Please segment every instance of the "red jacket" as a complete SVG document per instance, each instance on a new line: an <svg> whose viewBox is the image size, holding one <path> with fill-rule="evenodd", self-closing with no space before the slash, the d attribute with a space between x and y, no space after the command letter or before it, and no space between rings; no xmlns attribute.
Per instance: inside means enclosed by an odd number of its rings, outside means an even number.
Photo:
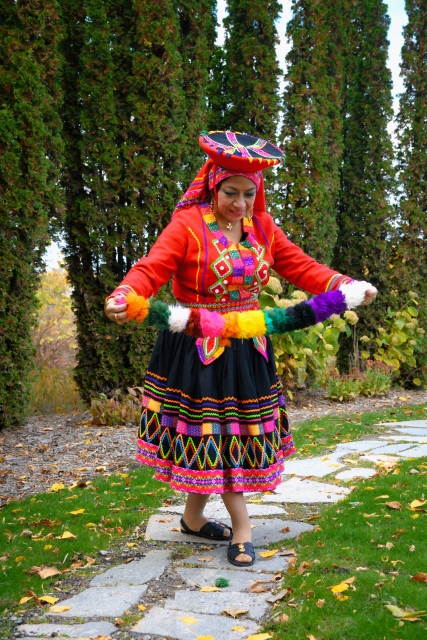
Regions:
<svg viewBox="0 0 427 640"><path fill-rule="evenodd" d="M137 294L148 298L156 295L158 289L173 277L172 290L178 302L191 306L207 307L221 311L256 308L261 286L267 284L269 277L268 271L271 266L279 275L297 287L314 294L337 288L342 283L349 279L310 258L297 246L290 241L268 213L254 216L251 222L246 219L243 228L248 234L247 240L237 246L226 241L211 214L196 205L177 213L161 234L147 256L140 259L129 271L120 286L130 286ZM112 295L119 291L119 286Z"/></svg>

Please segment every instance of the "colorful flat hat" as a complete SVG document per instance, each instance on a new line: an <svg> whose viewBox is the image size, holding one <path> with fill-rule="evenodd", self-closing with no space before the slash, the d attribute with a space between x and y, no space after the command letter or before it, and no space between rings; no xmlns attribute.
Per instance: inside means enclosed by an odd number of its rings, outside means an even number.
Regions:
<svg viewBox="0 0 427 640"><path fill-rule="evenodd" d="M175 211L195 205L200 205L210 201L209 174L216 173L218 168L224 168L250 177L250 174L258 174L257 179L253 182L259 183L259 172L279 164L283 156L282 150L272 143L257 137L239 132L223 131L202 131L199 137L199 144L209 157L186 192L176 206ZM263 181L261 173L261 182L258 188L254 204L254 212L265 211L265 201Z"/></svg>

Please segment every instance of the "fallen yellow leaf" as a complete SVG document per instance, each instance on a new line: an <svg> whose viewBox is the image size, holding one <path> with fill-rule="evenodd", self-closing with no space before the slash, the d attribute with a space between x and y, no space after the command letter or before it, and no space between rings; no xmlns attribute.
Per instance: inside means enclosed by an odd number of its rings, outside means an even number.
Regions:
<svg viewBox="0 0 427 640"><path fill-rule="evenodd" d="M187 625L192 625L198 622L198 619L196 619L190 616L185 616L178 619Z"/></svg>
<svg viewBox="0 0 427 640"><path fill-rule="evenodd" d="M248 637L247 640L267 640L273 637L268 633L261 633L259 634L255 634Z"/></svg>
<svg viewBox="0 0 427 640"><path fill-rule="evenodd" d="M410 503L410 507L412 508L416 508L421 507L425 505L427 501L425 500L419 501L421 500L414 500Z"/></svg>
<svg viewBox="0 0 427 640"><path fill-rule="evenodd" d="M248 611L247 609L225 609L227 610L223 610L223 613L233 618L237 618L238 616L249 612Z"/></svg>
<svg viewBox="0 0 427 640"><path fill-rule="evenodd" d="M199 636L195 639L198 640L215 640L212 636L208 635L204 635L206 636Z"/></svg>
<svg viewBox="0 0 427 640"><path fill-rule="evenodd" d="M53 613L61 613L67 611L71 609L71 606L67 606L55 605L51 607L50 610Z"/></svg>
<svg viewBox="0 0 427 640"><path fill-rule="evenodd" d="M65 485L61 483L54 483L50 488L51 491L57 492L65 488Z"/></svg>
<svg viewBox="0 0 427 640"><path fill-rule="evenodd" d="M138 605L138 609L142 611L146 610L146 607L144 605L140 604Z"/></svg>
<svg viewBox="0 0 427 640"><path fill-rule="evenodd" d="M348 600L349 596L345 595L344 596L339 593L336 593L335 596L338 601L343 601Z"/></svg>
<svg viewBox="0 0 427 640"><path fill-rule="evenodd" d="M138 543L134 542L128 542L125 544L129 547L133 547L138 546Z"/></svg>
<svg viewBox="0 0 427 640"><path fill-rule="evenodd" d="M412 618L414 618L421 615L425 615L426 611L412 611L407 609L403 609L397 606L389 604L385 604L385 608L391 612L394 617L401 619L405 619L413 622Z"/></svg>
<svg viewBox="0 0 427 640"><path fill-rule="evenodd" d="M65 531L61 536L56 536L57 539L70 539L78 537L76 536L70 532L69 531Z"/></svg>
<svg viewBox="0 0 427 640"><path fill-rule="evenodd" d="M32 599L32 596L24 596L26 597L22 597L19 602L19 605L23 604L27 602Z"/></svg>
<svg viewBox="0 0 427 640"><path fill-rule="evenodd" d="M15 558L15 560L17 563L21 562L21 561L26 559L25 556L19 556Z"/></svg>
<svg viewBox="0 0 427 640"><path fill-rule="evenodd" d="M245 629L246 628L238 625L233 627L230 629L233 631L244 631Z"/></svg>
<svg viewBox="0 0 427 640"><path fill-rule="evenodd" d="M263 552L258 552L259 555L264 558L269 558L273 556L280 550L277 549L272 550Z"/></svg>
<svg viewBox="0 0 427 640"><path fill-rule="evenodd" d="M343 582L341 583L330 587L330 589L334 594L337 593L341 593L349 589L349 585Z"/></svg>
<svg viewBox="0 0 427 640"><path fill-rule="evenodd" d="M205 586L200 589L201 592L214 592L221 591L221 589L217 587L213 586Z"/></svg>
<svg viewBox="0 0 427 640"><path fill-rule="evenodd" d="M47 550L52 549L52 545L51 545L48 544L44 546L44 550Z"/></svg>
<svg viewBox="0 0 427 640"><path fill-rule="evenodd" d="M69 514L76 515L84 513L85 509L83 508L81 509L76 510L69 512L71 513Z"/></svg>
<svg viewBox="0 0 427 640"><path fill-rule="evenodd" d="M94 527L98 526L94 523L90 522L88 523L86 523L85 526L88 527Z"/></svg>
<svg viewBox="0 0 427 640"><path fill-rule="evenodd" d="M45 602L51 604L55 604L58 600L59 602L59 598L55 598L51 596L41 596L39 599L40 601Z"/></svg>

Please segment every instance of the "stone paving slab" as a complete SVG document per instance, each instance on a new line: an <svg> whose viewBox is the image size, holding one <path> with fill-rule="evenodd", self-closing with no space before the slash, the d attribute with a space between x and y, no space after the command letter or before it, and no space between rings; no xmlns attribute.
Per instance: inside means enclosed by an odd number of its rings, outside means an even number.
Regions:
<svg viewBox="0 0 427 640"><path fill-rule="evenodd" d="M255 504L247 503L247 508L249 517L255 517L271 515L286 515L287 513L285 509L271 505ZM222 521L230 518L229 514L222 501L209 501L204 510L204 515L208 518ZM167 507L163 507L158 510L161 512L179 514L184 514L185 505L174 505Z"/></svg>
<svg viewBox="0 0 427 640"><path fill-rule="evenodd" d="M45 623L37 624L25 624L17 627L21 634L25 634L30 637L45 636L50 637L62 635L71 638L87 638L90 636L105 636L114 633L118 628L110 622L102 621L74 625Z"/></svg>
<svg viewBox="0 0 427 640"><path fill-rule="evenodd" d="M408 436L400 435L402 436L394 435L390 435L392 436L388 436L389 440L392 440L397 442L400 441L410 442L423 444L427 444L427 437L423 436Z"/></svg>
<svg viewBox="0 0 427 640"><path fill-rule="evenodd" d="M369 478L377 474L377 470L370 468L354 467L356 468L349 469L341 472L336 475L336 479L349 481L348 480L359 478Z"/></svg>
<svg viewBox="0 0 427 640"><path fill-rule="evenodd" d="M369 452L368 454L364 455L362 459L364 462L364 460L368 460L375 463L375 464L388 463L394 463L398 461L400 459L398 455L394 456L383 454L372 454L372 456Z"/></svg>
<svg viewBox="0 0 427 640"><path fill-rule="evenodd" d="M313 527L304 523L275 519L256 519L251 523L255 526L252 531L252 541L255 547L263 547L275 542L284 538L295 538L302 532L311 530ZM164 518L164 516L154 515L149 518L145 535L145 540L166 541L176 541L185 543L200 544L224 544L224 541L217 541L190 535L183 534L178 531L171 530L179 528L179 524L180 516L172 516L171 522L158 522ZM281 530L286 527L289 527L289 532L283 534ZM268 494L269 499L276 496ZM226 520L225 525L231 522Z"/></svg>
<svg viewBox="0 0 427 640"><path fill-rule="evenodd" d="M341 449L346 449L349 451L364 452L383 445L385 443L380 440L373 440L371 441L357 441L341 443L337 444L336 450L338 451Z"/></svg>
<svg viewBox="0 0 427 640"><path fill-rule="evenodd" d="M413 445L409 443L407 444L391 444L373 449L370 452L371 455L380 454L397 454L403 451L410 449Z"/></svg>
<svg viewBox="0 0 427 640"><path fill-rule="evenodd" d="M327 455L308 459L294 460L285 463L285 471L284 475L295 475L304 477L311 476L320 478L336 472L337 470L345 467L345 465L339 462L329 454Z"/></svg>
<svg viewBox="0 0 427 640"><path fill-rule="evenodd" d="M270 581L274 578L274 574L256 574L256 564L252 566L253 571L248 571L242 572L235 570L236 568L231 565L229 570L225 571L221 569L212 569L203 567L186 569L178 568L176 570L189 585L202 587L207 586L215 586L216 579L220 577L225 577L229 582L229 586L221 589L221 592L237 592L244 591L250 587L254 580ZM193 591L193 597L196 601L201 593ZM278 587L277 583L272 582L271 588Z"/></svg>
<svg viewBox="0 0 427 640"><path fill-rule="evenodd" d="M207 593L199 592L195 598L195 591L178 591L175 595L175 600L169 599L165 601L165 609L176 609L189 612L221 615L223 611L232 609L236 610L241 609L249 611L245 615L254 620L259 620L267 611L269 606L265 598L270 595L269 593L261 594L226 592L217 592ZM242 619L239 615L239 624Z"/></svg>
<svg viewBox="0 0 427 640"><path fill-rule="evenodd" d="M147 591L147 585L133 586L126 585L118 587L91 587L71 598L55 604L65 606L71 606L70 610L60 613L56 613L48 612L47 615L61 618L80 617L84 618L91 617L115 617L120 616L129 608L138 602L140 597Z"/></svg>
<svg viewBox="0 0 427 640"><path fill-rule="evenodd" d="M231 569L239 571L274 572L287 570L288 564L285 558L276 554L270 558L262 558L256 551L256 563L251 567L236 567L228 562L227 557L227 547L219 547L206 552L201 552L185 559L185 563L213 569L217 569L226 570ZM205 557L213 557L209 562L198 560Z"/></svg>
<svg viewBox="0 0 427 640"><path fill-rule="evenodd" d="M379 423L375 426L388 426L392 427L399 426L407 426L414 427L427 428L427 420L403 420L405 421L397 422L389 422Z"/></svg>
<svg viewBox="0 0 427 640"><path fill-rule="evenodd" d="M418 436L422 436L426 437L427 435L427 427L426 429L420 428L414 428L404 427L402 428L398 428L395 430L403 434Z"/></svg>
<svg viewBox="0 0 427 640"><path fill-rule="evenodd" d="M95 577L90 582L90 587L103 586L136 585L144 584L152 579L160 577L167 565L170 552L167 550L154 550L148 552L146 556L140 560L135 560L131 563L118 565Z"/></svg>
<svg viewBox="0 0 427 640"><path fill-rule="evenodd" d="M195 614L190 611L186 612L174 610L165 611L165 609L156 607L150 610L148 614L133 627L132 631L139 634L149 634L164 638L172 638L176 640L195 640L200 636L212 635L217 640L242 640L255 633L260 627L254 622L249 620L240 621L229 617L201 614ZM186 624L179 618L188 617L196 620L195 624ZM235 626L245 627L245 631L232 631Z"/></svg>
<svg viewBox="0 0 427 640"><path fill-rule="evenodd" d="M276 488L275 493L266 495L262 498L264 502L278 502L301 503L311 504L320 503L332 503L344 499L349 492L350 494L350 489L331 484L317 482L310 480L304 480L297 478L292 478L283 482Z"/></svg>
<svg viewBox="0 0 427 640"><path fill-rule="evenodd" d="M401 453L400 455L404 458L414 458L427 457L427 445L421 445L413 448Z"/></svg>

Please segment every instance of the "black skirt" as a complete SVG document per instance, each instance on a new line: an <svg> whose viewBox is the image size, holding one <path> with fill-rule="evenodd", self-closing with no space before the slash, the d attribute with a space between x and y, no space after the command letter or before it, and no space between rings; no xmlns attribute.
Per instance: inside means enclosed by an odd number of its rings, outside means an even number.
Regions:
<svg viewBox="0 0 427 640"><path fill-rule="evenodd" d="M203 364L199 357L194 338L182 333L161 330L151 358L144 383L143 406L138 443L137 461L155 467L155 477L159 480L169 482L174 489L196 493L250 492L273 490L280 482L285 458L296 451L289 428L281 385L276 373L273 349L267 338L266 358L256 349L252 340L232 339L221 355L208 365Z"/></svg>

